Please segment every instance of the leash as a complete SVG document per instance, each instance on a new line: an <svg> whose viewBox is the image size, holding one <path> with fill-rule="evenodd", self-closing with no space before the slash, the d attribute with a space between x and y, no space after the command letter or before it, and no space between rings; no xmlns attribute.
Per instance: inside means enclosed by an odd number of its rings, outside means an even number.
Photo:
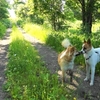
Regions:
<svg viewBox="0 0 100 100"><path fill-rule="evenodd" d="M85 59L88 60L90 59L92 55L91 55L87 58ZM96 53L100 56L98 52L96 50L95 53Z"/></svg>
<svg viewBox="0 0 100 100"><path fill-rule="evenodd" d="M85 59L88 60L90 59L92 55L91 55L87 58Z"/></svg>
<svg viewBox="0 0 100 100"><path fill-rule="evenodd" d="M78 55L84 54L82 51L80 51L76 53L75 56L80 56ZM91 55L87 58L85 59L88 60L90 59L92 55ZM100 57L100 55L96 50L95 53L97 53Z"/></svg>
<svg viewBox="0 0 100 100"><path fill-rule="evenodd" d="M84 53L81 51L80 51L76 53L75 56L78 56Z"/></svg>
<svg viewBox="0 0 100 100"><path fill-rule="evenodd" d="M80 51L76 53L75 56L80 56L78 55L84 54L82 51ZM85 59L88 60L90 59L92 55L91 55L87 58Z"/></svg>

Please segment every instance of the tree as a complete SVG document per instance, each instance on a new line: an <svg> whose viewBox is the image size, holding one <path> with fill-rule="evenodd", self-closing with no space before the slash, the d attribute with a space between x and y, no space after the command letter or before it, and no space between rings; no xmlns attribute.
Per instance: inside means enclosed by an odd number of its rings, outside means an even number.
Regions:
<svg viewBox="0 0 100 100"><path fill-rule="evenodd" d="M92 27L93 14L94 8L96 6L94 6L96 2L96 0L78 0L81 5L82 13L82 18L83 30L88 33L89 33L93 32L91 31Z"/></svg>
<svg viewBox="0 0 100 100"><path fill-rule="evenodd" d="M26 0L28 1L24 3L26 4L21 4L23 3L18 0L15 0L14 6L15 4L16 6L15 5L16 9L16 12L19 17L24 18L30 18L31 20L33 19L37 19L39 21L43 22L42 20L43 18L48 20L51 24L53 29L56 30L61 29L62 25L62 23L63 25L66 18L66 15L64 9L65 1L63 0L55 0L57 1L53 0Z"/></svg>
<svg viewBox="0 0 100 100"><path fill-rule="evenodd" d="M49 23L51 24L53 29L56 30L58 30L62 28L64 24L65 26L66 22L66 19L69 19L69 16L72 17L71 20L73 18L73 14L71 10L72 9L68 9L70 8L66 5L66 1L64 0L55 0L57 1L53 0L34 0L34 11L37 12L38 16L40 14L42 16L46 19L48 19Z"/></svg>
<svg viewBox="0 0 100 100"><path fill-rule="evenodd" d="M95 6L94 10L95 8L94 13L93 20L100 20L100 0L96 0Z"/></svg>
<svg viewBox="0 0 100 100"><path fill-rule="evenodd" d="M24 0L15 0L13 6L15 10L16 15L21 18L27 20L28 19L29 21L34 13L34 7L33 0L28 0L25 2L22 1Z"/></svg>

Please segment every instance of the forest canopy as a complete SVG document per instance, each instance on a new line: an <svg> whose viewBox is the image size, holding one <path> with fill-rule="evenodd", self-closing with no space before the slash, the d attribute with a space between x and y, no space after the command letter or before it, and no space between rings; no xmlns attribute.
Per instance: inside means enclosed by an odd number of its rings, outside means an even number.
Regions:
<svg viewBox="0 0 100 100"><path fill-rule="evenodd" d="M92 23L96 21L100 20L100 1L98 0L55 0L57 1L53 0L14 0L14 2L13 6L18 17L19 17L26 20L26 19L31 21L32 22L36 22L40 24L42 24L46 21L47 21L51 24L53 29L56 30L58 30L64 28L62 27L67 25L67 21L69 20L72 21L77 20L77 19L82 21L82 30L83 30L87 33L91 33Z"/></svg>

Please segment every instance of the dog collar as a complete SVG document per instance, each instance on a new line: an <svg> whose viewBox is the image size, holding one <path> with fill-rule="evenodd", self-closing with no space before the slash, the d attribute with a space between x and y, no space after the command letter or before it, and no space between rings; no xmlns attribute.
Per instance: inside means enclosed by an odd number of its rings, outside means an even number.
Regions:
<svg viewBox="0 0 100 100"><path fill-rule="evenodd" d="M85 59L88 60L90 59L92 55L91 55L87 58Z"/></svg>

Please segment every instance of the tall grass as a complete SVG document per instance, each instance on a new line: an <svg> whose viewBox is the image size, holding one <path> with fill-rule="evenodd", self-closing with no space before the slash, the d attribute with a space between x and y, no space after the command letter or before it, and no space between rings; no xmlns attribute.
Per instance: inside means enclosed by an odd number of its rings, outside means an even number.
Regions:
<svg viewBox="0 0 100 100"><path fill-rule="evenodd" d="M34 47L32 47L30 43L24 40L23 36L22 35L19 30L15 27L14 26L10 37L11 39L11 43L9 48L9 52L8 56L9 60L6 72L7 80L7 81L4 87L5 87L5 90L9 93L10 99L11 100L73 100L73 90L67 90L66 88L62 87L58 80L58 78L56 74L52 75L50 73L44 65L39 56L38 57L38 52L36 51Z"/></svg>
<svg viewBox="0 0 100 100"><path fill-rule="evenodd" d="M49 35L50 30L46 29L45 30L42 26L38 25L34 24L36 25L34 25L30 23L28 23L24 25L24 27L25 31L29 33L30 34L43 42L45 42L45 38L46 40L48 33Z"/></svg>

